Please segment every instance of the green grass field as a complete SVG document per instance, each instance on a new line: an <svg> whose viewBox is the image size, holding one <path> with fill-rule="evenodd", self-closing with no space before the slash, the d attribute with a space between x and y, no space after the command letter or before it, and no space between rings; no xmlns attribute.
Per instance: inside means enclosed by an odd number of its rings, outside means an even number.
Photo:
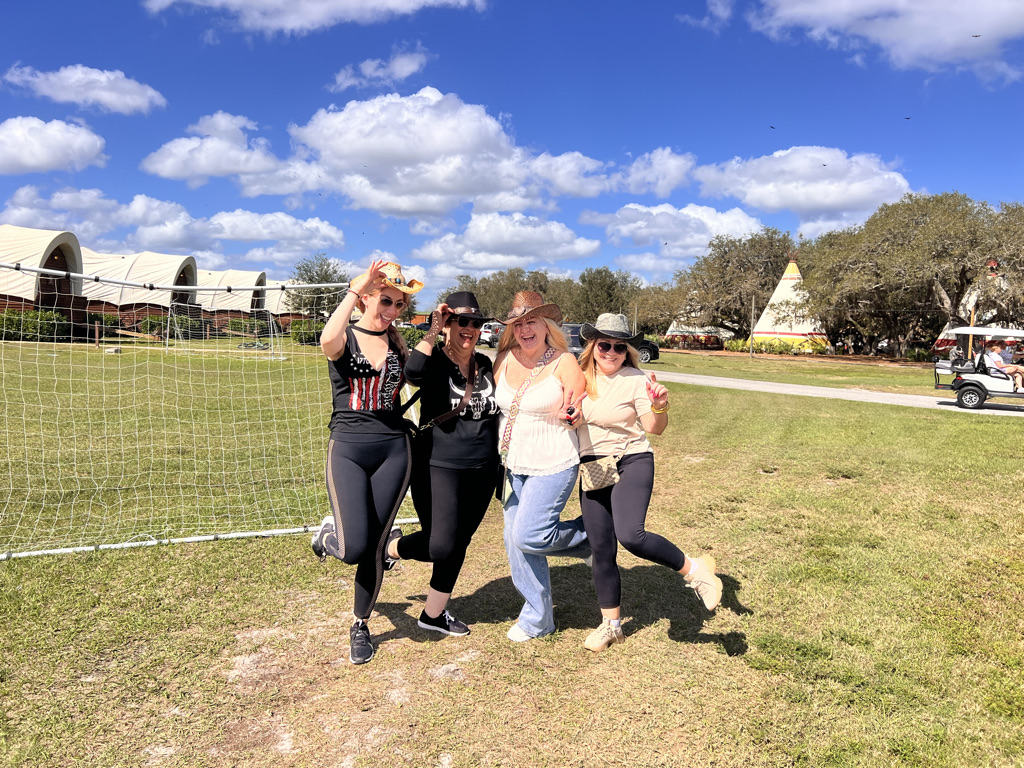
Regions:
<svg viewBox="0 0 1024 768"><path fill-rule="evenodd" d="M583 640L600 619L589 571L583 563L551 561L558 633L521 646L504 636L520 606L502 550L500 509L493 505L473 543L450 609L473 627L470 637L441 639L415 627L430 573L427 565L408 562L387 574L372 628L379 655L365 668L347 663L353 569L312 557L307 535L27 559L0 563L0 765L19 766L710 766L1015 766L1024 764L1024 521L1013 498L1023 479L1016 422L998 417L669 385L673 405L668 432L654 440L658 478L647 525L693 554L714 553L726 588L723 605L708 617L677 574L621 553L626 643L597 656L581 648ZM144 433L160 420L152 415L136 423L137 454L156 455L160 437ZM215 452L190 461L228 466L238 458ZM224 362L229 382L259 375ZM327 384L313 359L310 389ZM200 397L205 413L231 409ZM810 363L795 374L819 384ZM5 390L10 384L7 348L2 357ZM211 383L219 364L208 364L203 379ZM322 455L310 475L319 482Z"/></svg>

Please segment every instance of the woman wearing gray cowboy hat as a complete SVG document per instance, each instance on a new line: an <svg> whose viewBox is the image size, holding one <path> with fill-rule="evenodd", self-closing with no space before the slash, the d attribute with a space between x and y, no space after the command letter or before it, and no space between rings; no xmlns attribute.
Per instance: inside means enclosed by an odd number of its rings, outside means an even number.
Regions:
<svg viewBox="0 0 1024 768"><path fill-rule="evenodd" d="M342 301L333 313L321 333L321 347L327 359L333 402L326 471L328 496L332 511L312 538L312 551L324 561L328 555L356 566L354 582L354 623L350 630L350 662L359 665L371 660L375 652L367 623L379 595L384 571L393 565L385 560L385 545L408 487L411 462L410 445L399 404L406 353L405 342L393 325L411 295L424 286L419 280L406 280L398 264L375 259L366 271L352 280ZM357 322L349 322L356 307L363 311Z"/></svg>
<svg viewBox="0 0 1024 768"><path fill-rule="evenodd" d="M597 653L624 640L620 617L621 588L616 556L618 542L633 555L674 569L684 576L685 583L696 591L709 611L715 609L721 600L722 582L715 574L716 563L710 555L691 560L679 548L660 535L646 531L645 524L654 482L654 456L646 434L661 434L668 425L668 391L655 377L640 370L636 347L643 335L630 333L625 315L603 313L595 324L583 323L579 336L587 343L579 361L586 381L586 398L581 402L582 418L578 431L583 474L589 463L611 456L619 477L608 485L580 491L581 511L593 552L593 578L603 619L602 624L584 640L585 647Z"/></svg>
<svg viewBox="0 0 1024 768"><path fill-rule="evenodd" d="M431 328L410 354L405 373L410 383L421 388L420 433L415 442L412 482L413 500L422 529L388 541L387 555L393 560L408 559L434 563L425 605L417 623L421 628L459 637L470 633L469 627L445 610L462 566L469 545L484 516L493 493L498 464L497 447L498 410L490 357L475 351L485 318L473 293L459 292L449 295L431 315ZM443 329L444 343L434 345Z"/></svg>
<svg viewBox="0 0 1024 768"><path fill-rule="evenodd" d="M582 520L560 521L560 514L573 489L577 475L579 458L574 426L578 419L579 399L584 395L585 381L560 326L562 315L556 304L545 303L540 294L530 291L517 292L507 318L498 321L508 326L499 343L495 366L497 401L503 413L499 429L499 453L504 461L504 539L513 582L525 601L516 623L509 629L508 638L519 643L552 633L555 629L548 562L549 555L587 557L589 552Z"/></svg>

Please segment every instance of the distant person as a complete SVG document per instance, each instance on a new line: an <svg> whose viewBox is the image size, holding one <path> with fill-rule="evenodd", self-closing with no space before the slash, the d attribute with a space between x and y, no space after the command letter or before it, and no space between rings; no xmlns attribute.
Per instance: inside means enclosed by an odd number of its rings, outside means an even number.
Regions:
<svg viewBox="0 0 1024 768"><path fill-rule="evenodd" d="M580 335L587 343L579 361L586 380L587 397L582 401L582 421L578 429L583 477L594 461L611 458L620 478L612 484L589 491L580 486L581 511L593 553L593 579L603 620L601 625L585 639L584 647L597 653L624 641L620 618L621 582L616 560L618 543L633 555L668 567L682 574L687 586L693 588L709 612L715 609L721 601L723 585L716 573L716 561L710 554L691 559L664 537L646 530L645 523L654 483L654 455L646 434L661 434L668 425L669 400L667 388L640 370L637 346L643 335L630 333L626 316L619 314L602 314L594 325L583 323Z"/></svg>
<svg viewBox="0 0 1024 768"><path fill-rule="evenodd" d="M431 324L425 336L411 352L405 370L406 378L421 391L420 421L421 433L416 439L412 480L412 499L422 526L419 530L388 542L388 556L393 559L408 559L434 563L425 605L418 620L418 627L448 635L461 636L470 634L470 628L450 614L446 607L465 560L467 549L485 514L494 491L498 466L497 425L499 414L490 357L475 351L484 321L491 319L482 315L474 293L459 291L448 296L431 315ZM443 344L434 344L442 330Z"/></svg>
<svg viewBox="0 0 1024 768"><path fill-rule="evenodd" d="M499 430L499 453L504 460L505 476L498 480L509 488L504 499L504 540L513 583L525 601L517 620L506 634L511 641L523 642L555 632L548 556L588 557L590 552L582 520L561 521L560 515L575 486L579 462L577 438L573 428L579 419L579 400L585 392L585 379L560 327L562 313L556 304L546 303L538 292L522 291L516 294L506 319L498 321L508 326L500 338L495 366L497 401L503 412Z"/></svg>
<svg viewBox="0 0 1024 768"><path fill-rule="evenodd" d="M987 343L984 358L987 367L998 369L1011 376L1017 389L1024 389L1024 367L1013 364L1006 364L1001 354L1004 348L1002 341L994 340Z"/></svg>
<svg viewBox="0 0 1024 768"><path fill-rule="evenodd" d="M367 624L382 586L383 573L395 564L386 559L386 539L402 534L393 524L408 487L411 463L409 438L398 406L407 347L393 323L408 303L408 296L423 288L421 281L405 279L398 264L375 259L365 273L352 280L344 298L328 320L321 335L321 347L327 358L333 403L327 461L327 488L332 514L326 517L312 540L312 551L323 560L328 554L356 567L354 582L354 623L350 630L350 661L355 665L371 661L375 651ZM363 313L354 325L349 320L357 306Z"/></svg>

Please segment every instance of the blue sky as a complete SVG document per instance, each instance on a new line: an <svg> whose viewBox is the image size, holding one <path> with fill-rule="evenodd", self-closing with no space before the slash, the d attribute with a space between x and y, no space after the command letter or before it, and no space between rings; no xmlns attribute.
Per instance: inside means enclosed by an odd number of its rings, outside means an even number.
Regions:
<svg viewBox="0 0 1024 768"><path fill-rule="evenodd" d="M591 265L626 269L651 282L664 281L701 254L714 234L744 235L766 224L809 236L862 221L880 205L913 192L959 191L992 204L1020 200L1024 4L990 0L658 0L637 3L512 0L112 0L106 3L6 1L0 31L0 223L72 230L85 246L104 253L151 251L195 255L202 269L264 269L272 280L286 278L297 260L321 249L354 273L383 253L426 282L428 300L463 273L476 275L516 266L572 277Z"/></svg>

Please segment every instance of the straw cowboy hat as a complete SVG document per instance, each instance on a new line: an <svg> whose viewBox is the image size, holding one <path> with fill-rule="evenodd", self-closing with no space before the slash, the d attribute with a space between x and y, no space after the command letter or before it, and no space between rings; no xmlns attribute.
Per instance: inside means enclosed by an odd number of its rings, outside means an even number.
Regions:
<svg viewBox="0 0 1024 768"><path fill-rule="evenodd" d="M512 306L506 319L494 318L505 326L517 320L529 317L546 317L561 325L563 315L557 304L551 303L545 303L543 298L539 293L532 291L519 291L513 298Z"/></svg>
<svg viewBox="0 0 1024 768"><path fill-rule="evenodd" d="M583 323L580 332L580 337L587 341L603 338L624 341L635 348L643 338L643 333L634 334L630 332L626 316L622 314L604 313L599 316L595 324Z"/></svg>
<svg viewBox="0 0 1024 768"><path fill-rule="evenodd" d="M416 279L406 280L402 272L402 268L399 264L392 262L387 262L379 270L384 276L383 280L385 287L389 287L394 288L406 294L413 294L418 292L424 287L424 283Z"/></svg>
<svg viewBox="0 0 1024 768"><path fill-rule="evenodd" d="M486 321L494 319L482 314L480 309L478 300L472 292L465 291L461 291L450 294L444 301L448 306L448 311L457 316Z"/></svg>

